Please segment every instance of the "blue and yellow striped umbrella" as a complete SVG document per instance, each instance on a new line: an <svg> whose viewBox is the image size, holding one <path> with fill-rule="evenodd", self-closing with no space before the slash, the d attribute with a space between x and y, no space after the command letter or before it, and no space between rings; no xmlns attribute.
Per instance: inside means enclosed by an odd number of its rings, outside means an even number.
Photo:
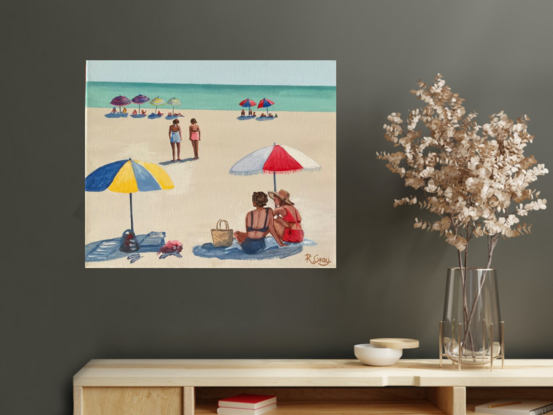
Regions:
<svg viewBox="0 0 553 415"><path fill-rule="evenodd" d="M172 180L168 174L158 165L142 161L129 159L114 162L103 166L99 168L86 177L85 182L85 191L96 192L100 192L107 189L113 192L124 193L129 193L130 199L131 229L134 233L133 221L132 202L132 193L139 192L174 189L174 185Z"/></svg>

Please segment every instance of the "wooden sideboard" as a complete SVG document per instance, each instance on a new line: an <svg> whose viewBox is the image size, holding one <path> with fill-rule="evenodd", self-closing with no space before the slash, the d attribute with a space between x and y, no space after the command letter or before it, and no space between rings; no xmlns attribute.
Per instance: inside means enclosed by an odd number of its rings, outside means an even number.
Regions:
<svg viewBox="0 0 553 415"><path fill-rule="evenodd" d="M92 360L74 376L74 415L199 415L216 414L218 399L245 392L278 395L278 408L266 414L271 415L356 415L367 414L460 415L471 414L475 405L500 398L520 398L553 399L553 360L505 360L505 369L473 368L466 366L460 371L447 360L441 370L438 360L401 360L393 367L368 367L355 360Z"/></svg>

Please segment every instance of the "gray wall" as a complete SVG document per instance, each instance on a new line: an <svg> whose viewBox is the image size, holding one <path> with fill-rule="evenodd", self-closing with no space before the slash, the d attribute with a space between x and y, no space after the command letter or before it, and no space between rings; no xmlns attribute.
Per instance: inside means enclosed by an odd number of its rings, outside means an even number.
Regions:
<svg viewBox="0 0 553 415"><path fill-rule="evenodd" d="M0 280L0 414L71 414L71 378L90 358L353 358L352 345L383 335L420 338L421 348L404 353L409 358L436 358L437 324L442 312L446 267L456 265L455 251L436 236L412 229L412 221L419 208L392 209L392 200L410 193L375 157L375 151L391 148L383 137L382 126L388 113L413 108L419 103L409 93L419 78L430 81L437 72L444 74L448 83L467 100L466 107L481 114L480 120L503 109L513 117L526 113L532 118L530 129L537 141L527 150L553 169L553 145L551 130L553 56L551 52L553 2L474 1L244 1L163 2L135 1L11 2L3 6L4 27L12 37L3 36L3 69L9 82L2 97L3 112L12 105L2 133L4 218L2 244L3 271ZM86 59L336 59L338 72L338 270L84 270L83 261L84 64ZM499 243L494 262L499 271L503 318L506 322L507 353L509 358L553 358L551 323L552 264L551 211L532 213L533 235ZM544 197L553 200L551 175L538 182ZM473 265L484 265L483 255L473 258ZM34 109L30 115L20 112L27 107Z"/></svg>

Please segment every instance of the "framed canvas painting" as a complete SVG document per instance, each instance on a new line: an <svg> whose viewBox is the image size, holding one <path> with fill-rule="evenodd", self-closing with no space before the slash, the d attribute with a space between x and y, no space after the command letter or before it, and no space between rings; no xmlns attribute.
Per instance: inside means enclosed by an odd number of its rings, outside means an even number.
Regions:
<svg viewBox="0 0 553 415"><path fill-rule="evenodd" d="M336 268L336 61L87 61L86 86L85 225L85 266L92 268Z"/></svg>

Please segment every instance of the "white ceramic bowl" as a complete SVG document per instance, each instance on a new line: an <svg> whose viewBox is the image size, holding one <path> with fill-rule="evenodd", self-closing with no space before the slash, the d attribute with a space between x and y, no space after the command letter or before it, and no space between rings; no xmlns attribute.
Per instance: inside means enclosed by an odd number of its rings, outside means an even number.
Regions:
<svg viewBox="0 0 553 415"><path fill-rule="evenodd" d="M396 363L402 355L403 351L402 349L378 348L368 344L361 344L353 346L355 355L363 364L371 366L390 366Z"/></svg>

